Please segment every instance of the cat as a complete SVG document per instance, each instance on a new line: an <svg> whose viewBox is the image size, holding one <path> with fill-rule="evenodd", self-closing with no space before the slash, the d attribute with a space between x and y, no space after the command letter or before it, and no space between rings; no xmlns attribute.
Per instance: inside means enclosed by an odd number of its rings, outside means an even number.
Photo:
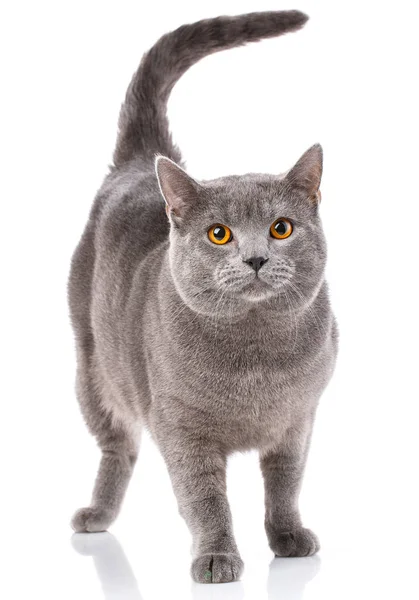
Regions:
<svg viewBox="0 0 419 600"><path fill-rule="evenodd" d="M76 532L96 532L106 530L118 514L137 457L142 427L148 428L167 465L180 512L193 537L191 575L197 583L227 582L239 579L244 566L233 535L231 515L226 495L226 459L232 452L258 449L264 481L266 504L265 528L271 549L278 556L308 556L320 549L316 534L303 527L297 503L318 400L333 372L339 339L325 280L326 245L319 215L322 150L319 144L312 146L286 174L230 176L199 182L186 173L180 152L170 137L166 113L167 100L175 83L190 66L211 53L301 29L309 17L298 11L277 11L214 18L183 26L161 38L144 57L130 84L121 110L114 160L93 205L88 222L72 260L68 292L77 353L77 395L86 424L101 448L102 456L90 506L76 511L71 524Z"/></svg>

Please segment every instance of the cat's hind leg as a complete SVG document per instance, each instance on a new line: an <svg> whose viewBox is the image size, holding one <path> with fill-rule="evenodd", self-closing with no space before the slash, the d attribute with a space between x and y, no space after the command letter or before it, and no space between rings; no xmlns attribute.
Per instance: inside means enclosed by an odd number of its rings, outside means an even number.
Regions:
<svg viewBox="0 0 419 600"><path fill-rule="evenodd" d="M137 456L137 452L124 431L109 431L108 435L100 440L99 444L102 451L102 455L94 487L91 503L89 507L79 509L74 515L71 523L73 528L77 532L92 532L105 531L116 518L119 512L134 466Z"/></svg>
<svg viewBox="0 0 419 600"><path fill-rule="evenodd" d="M106 530L117 517L136 462L140 437L140 432L112 418L112 415L103 408L98 387L93 383L88 361L79 361L78 378L78 396L87 425L96 438L102 454L91 500L90 506L79 509L73 516L71 524L75 532L97 532Z"/></svg>

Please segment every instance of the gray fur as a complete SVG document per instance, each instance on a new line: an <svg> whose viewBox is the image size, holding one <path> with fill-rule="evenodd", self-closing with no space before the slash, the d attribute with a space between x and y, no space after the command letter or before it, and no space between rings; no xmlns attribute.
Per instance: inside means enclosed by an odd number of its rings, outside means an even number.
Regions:
<svg viewBox="0 0 419 600"><path fill-rule="evenodd" d="M318 210L322 157L320 145L313 146L287 174L232 176L204 182L195 181L170 159L160 156L154 165L157 152L181 164L180 151L172 144L164 109L173 84L190 65L211 52L299 29L308 18L300 12L289 11L216 18L185 26L165 36L146 54L129 87L120 118L120 130L112 168L95 200L87 225L73 258L69 284L69 301L77 348L77 394L85 420L103 452L90 507L78 510L71 523L76 531L103 531L116 519L136 460L142 427L148 427L166 462L181 512L193 535L192 577L199 582L224 582L239 578L243 566L234 538L226 490L226 459L232 452L258 448L265 483L266 505L265 527L272 550L279 556L311 556L319 547L316 536L302 525L298 509L298 496L318 400L332 374L337 350L337 331L324 279L326 247ZM223 246L214 245L206 234L213 223L229 225L234 239ZM268 235L271 223L285 216L295 225L291 237L280 241ZM266 258L257 275L247 261L253 257Z"/></svg>

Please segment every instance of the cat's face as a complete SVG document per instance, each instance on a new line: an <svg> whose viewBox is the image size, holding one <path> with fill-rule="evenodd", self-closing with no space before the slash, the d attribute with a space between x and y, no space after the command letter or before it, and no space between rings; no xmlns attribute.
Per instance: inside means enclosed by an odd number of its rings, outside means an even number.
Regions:
<svg viewBox="0 0 419 600"><path fill-rule="evenodd" d="M321 174L321 147L315 146L304 155L293 169L285 176L259 175L231 176L199 184L166 158L158 158L157 171L161 188L167 203L171 226L169 255L172 273L176 287L184 302L197 312L218 317L232 318L245 313L259 302L275 302L276 307L284 312L294 311L310 303L323 279L326 256L326 246L318 212L319 187Z"/></svg>

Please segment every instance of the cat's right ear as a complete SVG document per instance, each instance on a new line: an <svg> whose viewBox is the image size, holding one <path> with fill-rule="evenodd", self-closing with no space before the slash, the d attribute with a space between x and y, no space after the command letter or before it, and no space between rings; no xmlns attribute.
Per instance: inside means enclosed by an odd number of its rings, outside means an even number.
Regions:
<svg viewBox="0 0 419 600"><path fill-rule="evenodd" d="M199 188L199 184L184 171L184 170L171 160L163 156L157 156L155 165L157 176L161 192L166 202L166 208L167 212L171 212L177 217L182 218L185 214L189 205L195 201L198 195Z"/></svg>

